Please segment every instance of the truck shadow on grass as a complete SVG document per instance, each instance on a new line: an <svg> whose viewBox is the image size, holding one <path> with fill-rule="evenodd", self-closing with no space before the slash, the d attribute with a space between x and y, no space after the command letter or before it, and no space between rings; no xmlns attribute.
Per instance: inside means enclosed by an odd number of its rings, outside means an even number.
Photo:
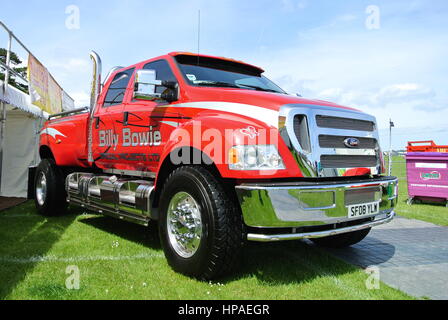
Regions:
<svg viewBox="0 0 448 320"><path fill-rule="evenodd" d="M369 236L361 242L353 246L345 248L327 248L325 251L351 264L364 268L372 266L387 266L389 261L393 259L396 253L396 247L390 243L382 241L377 238Z"/></svg>
<svg viewBox="0 0 448 320"><path fill-rule="evenodd" d="M78 220L82 223L108 233L113 234L118 237L129 241L142 244L150 249L161 250L161 248L158 233L157 223L153 222L147 227L124 221L121 221L111 217L105 216L99 216L97 217L91 217Z"/></svg>
<svg viewBox="0 0 448 320"><path fill-rule="evenodd" d="M264 285L275 286L286 284L298 284L307 282L319 277L338 277L344 274L359 271L359 268L348 264L332 256L323 250L302 240L292 241L272 243L249 243L244 247L239 272L236 274L224 280L231 281L249 276L255 276L260 283Z"/></svg>
<svg viewBox="0 0 448 320"><path fill-rule="evenodd" d="M61 217L44 217L37 215L33 201L29 201L22 205L12 208L0 213L0 299L5 299L14 289L35 267L48 252L54 244L58 242L66 230L76 219L78 214L80 213L78 209L71 209L68 214Z"/></svg>
<svg viewBox="0 0 448 320"><path fill-rule="evenodd" d="M225 284L255 276L262 285L277 286L281 284L290 284L307 282L317 277L324 276L334 277L347 273L351 273L360 269L343 262L322 250L304 241L292 241L290 242L268 243L248 243L243 247L239 265L235 272L223 278L215 280ZM162 250L159 239L157 223L153 222L147 227L116 220L112 218L99 216L80 220L80 222L126 240L142 244L147 247L161 252Z"/></svg>

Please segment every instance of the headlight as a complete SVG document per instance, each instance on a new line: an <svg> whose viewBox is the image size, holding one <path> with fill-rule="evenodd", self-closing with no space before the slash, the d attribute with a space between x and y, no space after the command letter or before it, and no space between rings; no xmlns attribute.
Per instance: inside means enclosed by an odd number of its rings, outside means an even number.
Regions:
<svg viewBox="0 0 448 320"><path fill-rule="evenodd" d="M285 169L284 164L275 146L273 145L243 145L232 147L229 152L229 168L232 170L276 170Z"/></svg>

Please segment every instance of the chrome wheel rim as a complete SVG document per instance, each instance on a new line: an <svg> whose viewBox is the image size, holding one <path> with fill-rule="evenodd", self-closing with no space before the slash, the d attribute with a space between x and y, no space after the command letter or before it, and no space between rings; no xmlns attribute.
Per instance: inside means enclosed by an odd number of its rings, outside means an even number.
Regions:
<svg viewBox="0 0 448 320"><path fill-rule="evenodd" d="M41 206L44 205L47 194L47 183L45 175L43 172L40 172L37 180L36 191L36 197L37 201Z"/></svg>
<svg viewBox="0 0 448 320"><path fill-rule="evenodd" d="M185 192L178 192L170 201L167 214L167 227L170 244L177 254L184 258L190 258L195 254L199 247L202 236L203 227L202 222L200 208L194 198L189 194Z"/></svg>

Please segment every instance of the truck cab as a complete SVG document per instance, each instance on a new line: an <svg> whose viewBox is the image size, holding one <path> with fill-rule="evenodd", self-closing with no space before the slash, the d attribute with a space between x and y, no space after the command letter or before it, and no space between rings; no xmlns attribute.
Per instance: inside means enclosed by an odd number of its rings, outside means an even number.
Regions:
<svg viewBox="0 0 448 320"><path fill-rule="evenodd" d="M116 67L101 82L101 60L97 54L91 53L94 69L90 107L51 116L41 132L40 151L42 161L36 171L34 189L37 210L46 215L63 214L68 203L85 207L90 210L145 225L154 220L158 222L162 246L170 265L179 272L203 279L212 279L227 273L238 261L238 253L246 241L269 241L310 239L320 245L342 247L354 244L362 240L374 226L392 221L397 197L398 179L384 176L384 162L375 118L358 110L324 101L306 99L288 94L264 75L263 69L237 60L182 52L174 52L124 68Z"/></svg>

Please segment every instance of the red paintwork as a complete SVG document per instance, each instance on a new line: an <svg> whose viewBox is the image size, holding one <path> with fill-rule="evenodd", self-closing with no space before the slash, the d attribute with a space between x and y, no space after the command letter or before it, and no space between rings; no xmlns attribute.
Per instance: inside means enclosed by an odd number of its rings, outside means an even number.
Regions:
<svg viewBox="0 0 448 320"><path fill-rule="evenodd" d="M94 113L94 117L100 117L101 121L98 129L94 129L93 146L95 165L102 169L112 168L124 170L150 171L157 173L164 160L170 155L175 148L182 146L192 146L200 149L213 160L222 176L227 178L248 179L287 178L302 176L298 166L275 128L269 128L265 123L250 117L234 113L187 107L176 107L177 104L210 101L229 102L257 106L261 111L266 110L278 111L281 106L287 104L300 104L326 106L354 110L332 103L279 94L250 90L226 88L195 87L188 84L183 77L173 57L181 53L171 53L169 54L136 64L125 69L133 67L140 69L149 62L162 59L167 60L179 83L179 100L171 105L146 101L132 100L133 90L133 76L130 81L122 105L106 108L102 108L106 92L115 74L110 77L101 93ZM220 150L226 159L230 146L243 143L255 145L255 140L243 135L239 130L251 126L258 130L270 130L267 139L277 146L286 168L275 172L243 171L229 170L228 165L220 162L218 157L205 148L206 144L202 145L196 140L179 144L169 136L182 129L194 137L194 122L201 122L201 135L207 129L213 129L217 132L224 133L226 129L236 130L235 134L223 140ZM54 128L67 137L41 134L40 145L50 148L58 165L62 166L85 167L93 166L87 160L87 132L88 114L82 114L46 122L45 128ZM129 128L135 133L145 134L150 129L137 126L151 126L161 132L162 139L161 144L152 146L124 146L122 142L122 129ZM120 144L110 148L100 145L100 131L106 130L120 134ZM146 155L157 154L159 158L120 159L121 155L129 153ZM124 112L129 112L129 122L134 126L125 127L121 124ZM166 121L175 121L181 124L176 128L158 121ZM102 153L107 153L107 158L100 159ZM171 119L179 116L184 119Z"/></svg>
<svg viewBox="0 0 448 320"><path fill-rule="evenodd" d="M447 153L448 151L448 146L444 145L438 145L433 141L429 140L431 141L414 141L408 142L407 151L408 152L438 152Z"/></svg>
<svg viewBox="0 0 448 320"><path fill-rule="evenodd" d="M368 168L355 168L347 170L343 176L349 177L352 176L358 176L369 175L371 174L371 170Z"/></svg>

